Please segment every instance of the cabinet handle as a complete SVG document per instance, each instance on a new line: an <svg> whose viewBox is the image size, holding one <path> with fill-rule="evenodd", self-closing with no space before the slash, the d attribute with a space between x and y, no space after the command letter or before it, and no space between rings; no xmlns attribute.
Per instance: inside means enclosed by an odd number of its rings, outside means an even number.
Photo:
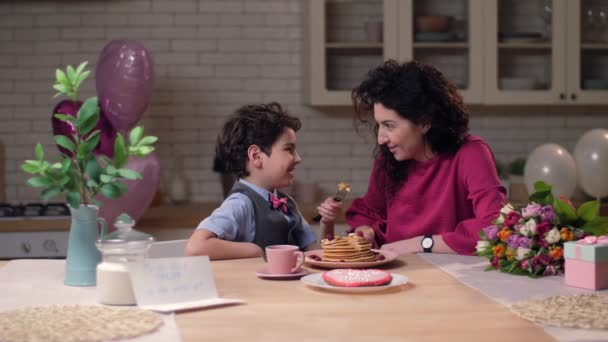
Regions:
<svg viewBox="0 0 608 342"><path fill-rule="evenodd" d="M566 98L566 94L564 93L560 93L559 97L560 99L561 100L565 100Z"/></svg>
<svg viewBox="0 0 608 342"><path fill-rule="evenodd" d="M570 98L572 99L570 100L575 100L577 99L577 95L575 93L571 93Z"/></svg>
<svg viewBox="0 0 608 342"><path fill-rule="evenodd" d="M26 253L29 254L31 250L31 246L30 243L26 242L23 242L21 245L22 250Z"/></svg>

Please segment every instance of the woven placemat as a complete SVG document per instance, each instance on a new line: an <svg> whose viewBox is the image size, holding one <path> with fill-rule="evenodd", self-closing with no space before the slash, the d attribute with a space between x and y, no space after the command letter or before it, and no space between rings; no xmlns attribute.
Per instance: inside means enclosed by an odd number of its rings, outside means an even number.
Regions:
<svg viewBox="0 0 608 342"><path fill-rule="evenodd" d="M525 319L538 323L562 327L592 329L608 329L608 296L596 294L579 294L581 295L559 296L551 297L543 299L520 302L512 305L511 310L516 314Z"/></svg>
<svg viewBox="0 0 608 342"><path fill-rule="evenodd" d="M153 312L136 308L115 308L100 306L70 306L54 305L45 307L32 307L8 311L0 312L0 341L6 342L37 341L53 342L82 341L108 341L131 338L156 331L163 323L162 317Z"/></svg>

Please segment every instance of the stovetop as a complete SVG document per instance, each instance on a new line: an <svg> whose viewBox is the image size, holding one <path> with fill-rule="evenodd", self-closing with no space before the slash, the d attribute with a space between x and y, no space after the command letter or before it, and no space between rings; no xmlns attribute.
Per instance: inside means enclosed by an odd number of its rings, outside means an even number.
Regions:
<svg viewBox="0 0 608 342"><path fill-rule="evenodd" d="M49 203L45 204L41 203L34 203L16 204L0 203L0 219L10 219L37 218L62 217L69 216L70 214L68 206L64 203Z"/></svg>

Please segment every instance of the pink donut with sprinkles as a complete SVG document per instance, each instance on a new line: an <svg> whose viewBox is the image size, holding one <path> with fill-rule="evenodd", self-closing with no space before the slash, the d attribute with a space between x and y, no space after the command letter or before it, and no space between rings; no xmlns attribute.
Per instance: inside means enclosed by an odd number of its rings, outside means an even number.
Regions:
<svg viewBox="0 0 608 342"><path fill-rule="evenodd" d="M335 269L323 273L322 277L324 281L333 286L348 287L380 286L390 283L392 279L392 275L388 272L377 269Z"/></svg>

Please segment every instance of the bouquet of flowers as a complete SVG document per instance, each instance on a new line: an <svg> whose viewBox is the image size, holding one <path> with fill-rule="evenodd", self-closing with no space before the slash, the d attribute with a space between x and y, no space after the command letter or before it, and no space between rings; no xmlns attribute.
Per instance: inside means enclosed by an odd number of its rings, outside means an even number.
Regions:
<svg viewBox="0 0 608 342"><path fill-rule="evenodd" d="M554 197L551 192L551 186L541 181L535 183L535 191L530 197L530 203L525 207L517 208L510 204L505 205L501 210L498 218L494 220L493 225L484 228L479 232L480 238L476 245L477 255L488 258L491 264L486 270L493 270L497 269L503 272L534 277L559 274L563 273L564 264L563 247L564 242L577 240L589 235L605 235L608 231L608 217L599 217L599 201L590 201L583 204L577 209L566 199Z"/></svg>

